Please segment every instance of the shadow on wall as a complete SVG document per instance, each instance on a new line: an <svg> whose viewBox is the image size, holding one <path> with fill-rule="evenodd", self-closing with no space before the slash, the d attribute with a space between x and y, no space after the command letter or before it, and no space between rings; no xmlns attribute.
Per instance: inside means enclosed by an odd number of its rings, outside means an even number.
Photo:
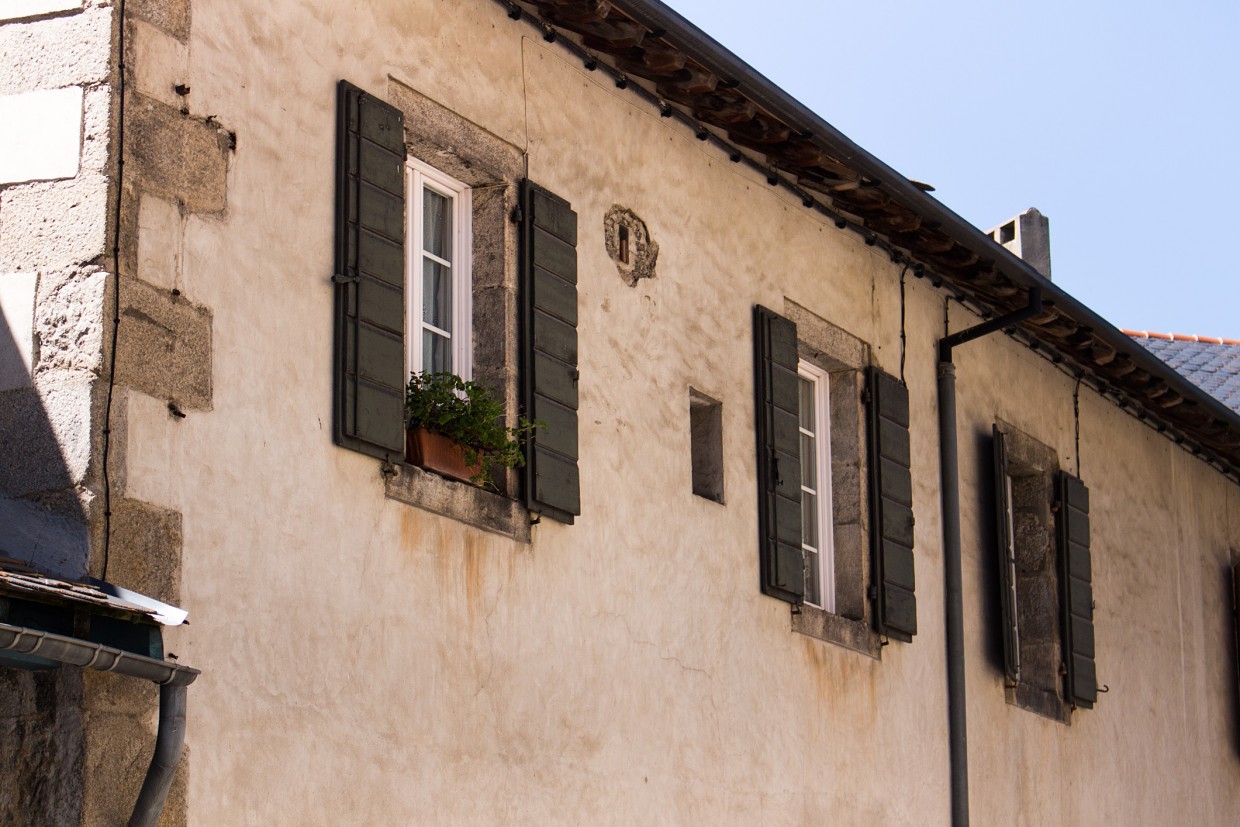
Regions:
<svg viewBox="0 0 1240 827"><path fill-rule="evenodd" d="M89 415L90 382L75 378L63 381L34 382L31 367L37 359L33 338L34 278L21 274L0 276L0 555L30 563L48 573L75 579L85 576L89 561L89 540L86 516L76 490L76 481L49 412L55 405L64 409L64 427L78 434L89 433L80 420Z"/></svg>

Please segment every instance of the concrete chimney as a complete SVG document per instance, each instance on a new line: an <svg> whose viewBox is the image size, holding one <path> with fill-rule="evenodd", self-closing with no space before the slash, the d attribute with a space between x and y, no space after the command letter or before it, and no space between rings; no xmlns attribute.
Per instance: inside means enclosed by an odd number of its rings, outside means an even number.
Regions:
<svg viewBox="0 0 1240 827"><path fill-rule="evenodd" d="M1017 216L991 229L987 234L1011 252L1027 262L1049 280L1051 276L1051 263L1049 237L1049 220L1035 208L1030 208Z"/></svg>

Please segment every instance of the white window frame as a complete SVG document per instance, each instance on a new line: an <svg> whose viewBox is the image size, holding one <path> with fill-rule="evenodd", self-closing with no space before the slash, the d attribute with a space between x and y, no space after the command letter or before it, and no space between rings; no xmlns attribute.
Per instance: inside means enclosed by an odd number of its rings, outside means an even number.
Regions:
<svg viewBox="0 0 1240 827"><path fill-rule="evenodd" d="M466 380L472 379L472 215L471 192L467 185L416 159L410 157L407 161L406 256L406 356L408 373L421 371L423 362L423 329L428 326L423 321L423 190L429 189L450 199L452 204L451 323L453 329L449 331L452 372Z"/></svg>
<svg viewBox="0 0 1240 827"><path fill-rule="evenodd" d="M830 400L830 378L828 373L812 363L802 360L798 364L798 375L813 384L814 411L813 434L799 426L800 433L812 436L815 441L816 480L802 479L802 492L814 493L818 507L812 516L817 525L818 549L803 543L803 551L818 554L820 603L806 602L827 612L835 613L835 585L831 461Z"/></svg>

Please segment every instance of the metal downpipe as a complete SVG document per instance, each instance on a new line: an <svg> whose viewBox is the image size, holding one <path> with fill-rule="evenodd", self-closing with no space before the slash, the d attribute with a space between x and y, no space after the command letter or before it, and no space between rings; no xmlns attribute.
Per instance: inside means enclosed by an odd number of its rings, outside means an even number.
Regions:
<svg viewBox="0 0 1240 827"><path fill-rule="evenodd" d="M944 550L945 609L952 821L953 827L966 827L969 823L967 735L967 719L965 705L962 581L955 375L955 366L949 361L939 361L937 374L940 440L941 501Z"/></svg>
<svg viewBox="0 0 1240 827"><path fill-rule="evenodd" d="M969 821L967 730L962 580L959 475L955 368L952 359L953 348L1013 325L1042 312L1043 304L1041 288L1035 287L1029 291L1027 306L943 338L938 342L939 358L937 374L940 440L941 514L943 532L945 623L946 640L952 821L953 827L968 827Z"/></svg>
<svg viewBox="0 0 1240 827"><path fill-rule="evenodd" d="M155 827L162 812L182 754L185 738L187 686L166 684L160 686L159 722L154 753L131 817L127 827Z"/></svg>

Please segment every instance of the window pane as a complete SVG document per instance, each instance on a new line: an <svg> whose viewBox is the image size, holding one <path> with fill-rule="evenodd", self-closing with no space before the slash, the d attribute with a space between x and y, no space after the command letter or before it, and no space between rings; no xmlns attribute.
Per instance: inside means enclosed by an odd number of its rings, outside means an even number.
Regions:
<svg viewBox="0 0 1240 827"><path fill-rule="evenodd" d="M803 433L801 433L801 463L802 483L804 487L818 491L820 487L818 481L816 462L816 438Z"/></svg>
<svg viewBox="0 0 1240 827"><path fill-rule="evenodd" d="M451 361L451 352L448 339L428 330L423 330L423 370L427 372L451 372L453 369Z"/></svg>
<svg viewBox="0 0 1240 827"><path fill-rule="evenodd" d="M423 258L423 320L443 330L451 332L451 319L452 279L450 269L428 258Z"/></svg>
<svg viewBox="0 0 1240 827"><path fill-rule="evenodd" d="M818 535L818 500L816 494L802 491L802 517L803 521L802 540L803 545L814 548L819 548Z"/></svg>
<svg viewBox="0 0 1240 827"><path fill-rule="evenodd" d="M423 189L423 246L425 250L440 258L451 261L452 216L451 199L428 189Z"/></svg>
<svg viewBox="0 0 1240 827"><path fill-rule="evenodd" d="M821 578L818 553L813 552L805 552L806 566L805 601L814 605L821 606L822 602L820 591Z"/></svg>
<svg viewBox="0 0 1240 827"><path fill-rule="evenodd" d="M813 433L815 420L814 403L814 396L815 384L802 376L799 381L800 395L800 427Z"/></svg>

